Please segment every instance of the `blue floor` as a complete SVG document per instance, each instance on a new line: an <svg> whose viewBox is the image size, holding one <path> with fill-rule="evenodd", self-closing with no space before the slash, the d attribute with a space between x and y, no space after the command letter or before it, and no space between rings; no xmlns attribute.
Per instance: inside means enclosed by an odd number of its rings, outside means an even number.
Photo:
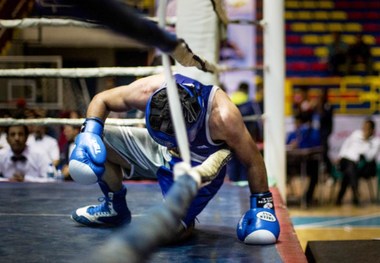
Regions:
<svg viewBox="0 0 380 263"><path fill-rule="evenodd" d="M47 262L88 262L95 252L117 232L119 228L92 228L80 226L68 218L72 211L81 206L92 204L97 204L100 191L96 185L90 186L84 186L74 183L47 183L43 184L23 183L0 183L0 262L34 262L38 263ZM194 235L187 241L175 246L161 246L152 254L149 262L273 262L282 262L275 245L263 246L247 246L236 239L236 225L240 217L248 207L248 189L231 185L225 184L217 195L199 217ZM157 184L147 183L130 184L126 183L128 191L127 198L128 204L132 212L132 220L137 220L150 208L162 202L161 192Z"/></svg>

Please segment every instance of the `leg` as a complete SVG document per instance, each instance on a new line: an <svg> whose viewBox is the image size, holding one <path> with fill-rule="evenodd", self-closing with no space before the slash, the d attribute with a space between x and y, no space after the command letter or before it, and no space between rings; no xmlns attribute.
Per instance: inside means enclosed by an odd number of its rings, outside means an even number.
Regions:
<svg viewBox="0 0 380 263"><path fill-rule="evenodd" d="M98 182L101 190L104 195L104 202L98 205L92 205L77 209L72 215L72 219L84 225L100 225L104 224L111 225L119 225L131 222L131 215L126 203L126 187L122 184L123 176L122 169L130 171L132 166L136 167L135 172L136 176L140 176L143 174L149 177L155 176L155 172L158 164L163 165L159 160L163 160L162 155L156 144L149 140L146 130L142 129L134 129L130 127L106 127L105 132L104 140L107 150L106 172Z"/></svg>
<svg viewBox="0 0 380 263"><path fill-rule="evenodd" d="M307 163L307 172L310 177L310 181L308 189L306 193L306 203L307 205L311 205L313 202L313 197L315 188L318 182L319 171L317 170L319 169L317 160L309 160Z"/></svg>

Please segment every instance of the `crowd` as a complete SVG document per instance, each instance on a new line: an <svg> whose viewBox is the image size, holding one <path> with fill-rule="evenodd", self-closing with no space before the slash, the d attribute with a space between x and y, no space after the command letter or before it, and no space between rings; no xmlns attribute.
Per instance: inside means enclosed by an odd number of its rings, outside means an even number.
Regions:
<svg viewBox="0 0 380 263"><path fill-rule="evenodd" d="M350 45L343 41L342 36L340 32L334 32L332 36L332 43L327 46L328 50L328 56L327 60L329 73L334 76L341 76L358 74L365 75L373 75L374 72L373 67L373 61L371 53L370 46L365 43L363 34L357 34L355 37L355 41Z"/></svg>
<svg viewBox="0 0 380 263"><path fill-rule="evenodd" d="M1 126L0 137L0 173L2 180L17 182L50 182L60 180L72 180L68 168L69 157L74 146L74 141L76 136L80 130L80 126L66 125L54 127L50 127L39 125L12 124L8 126ZM27 108L24 103L18 103L16 111L2 111L2 118L10 117L18 119L29 119L51 117L46 110ZM80 118L79 112L74 111L65 111L60 113L60 117L71 118Z"/></svg>
<svg viewBox="0 0 380 263"><path fill-rule="evenodd" d="M300 89L296 98L294 105L294 128L288 133L286 141L288 152L298 149L303 149L316 150L321 158L313 158L316 151L310 151L312 154L305 156L306 162L306 173L309 177L309 184L303 196L307 206L314 206L318 201L315 195L315 189L320 179L327 179L318 177L325 174L327 178L341 183L339 193L334 197L336 205L341 205L348 186L352 189L352 202L355 206L360 204L360 196L358 184L360 178L370 178L377 175L377 159L380 152L380 140L376 135L376 123L371 117L365 118L361 129L355 130L345 139L340 147L339 153L337 157L332 159L329 154L330 147L329 143L329 139L333 131L333 108L328 99L328 89L323 89L318 96L312 97L307 89ZM300 159L293 160L289 159L287 164L288 174L300 173Z"/></svg>

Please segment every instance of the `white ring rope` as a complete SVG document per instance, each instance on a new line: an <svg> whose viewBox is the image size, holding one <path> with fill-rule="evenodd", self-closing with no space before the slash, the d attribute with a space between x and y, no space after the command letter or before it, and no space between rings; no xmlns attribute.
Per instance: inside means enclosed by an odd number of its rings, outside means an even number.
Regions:
<svg viewBox="0 0 380 263"><path fill-rule="evenodd" d="M36 125L40 126L49 125L70 125L81 126L85 120L84 118L75 119L71 118L36 118L26 119L4 118L0 118L0 126L21 125ZM128 119L108 118L104 124L114 126L122 126L145 125L145 118L137 119L139 118L133 119L134 118ZM248 122L261 120L265 118L264 115L251 115L249 116L243 116L243 120Z"/></svg>
<svg viewBox="0 0 380 263"><path fill-rule="evenodd" d="M109 67L87 68L37 68L15 69L0 69L0 77L41 77L64 78L85 78L96 77L119 76L145 76L157 74L163 72L164 70L162 66L158 66L152 67L145 66L143 67ZM220 65L217 69L218 72L234 71L255 70L264 70L265 67L261 65L258 65L254 67L231 67L224 65ZM174 70L177 68L173 65L172 70Z"/></svg>
<svg viewBox="0 0 380 263"><path fill-rule="evenodd" d="M109 67L87 68L38 68L16 69L4 69L0 70L0 77L40 77L73 78L101 77L114 76L145 76L157 74L163 72L163 66L158 66L156 67Z"/></svg>
<svg viewBox="0 0 380 263"><path fill-rule="evenodd" d="M3 118L2 118L0 118L0 126L23 125L36 125L40 126L49 125L70 125L81 126L85 119L83 118L78 119L66 118L48 118L26 119ZM145 118L139 119L126 119L108 118L105 123L106 125L119 126L130 126L142 124L145 124Z"/></svg>
<svg viewBox="0 0 380 263"><path fill-rule="evenodd" d="M86 22L81 21L72 19L48 18L26 18L22 19L0 19L0 28L16 28L23 29L32 27L43 26L55 27L70 26L80 27L87 28L103 28L104 26L99 24ZM238 19L233 20L227 20L228 25L229 24L254 25L258 25L262 26L266 23L262 20ZM167 17L165 24L169 26L174 26L177 22L177 17ZM158 23L158 19L155 17L145 17L145 18L154 22Z"/></svg>

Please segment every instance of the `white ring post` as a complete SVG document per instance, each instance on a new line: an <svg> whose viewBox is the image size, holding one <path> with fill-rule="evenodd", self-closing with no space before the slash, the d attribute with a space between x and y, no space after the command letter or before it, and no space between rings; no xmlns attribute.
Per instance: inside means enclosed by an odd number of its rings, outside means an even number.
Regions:
<svg viewBox="0 0 380 263"><path fill-rule="evenodd" d="M265 0L263 3L263 17L266 23L263 29L264 35L264 65L267 67L264 71L264 111L265 115L264 126L264 146L265 144L264 158L268 173L269 181L271 184L271 179L275 179L279 191L284 202L286 202L286 168L285 129L284 106L285 55L284 48L285 44L284 37L284 0Z"/></svg>

